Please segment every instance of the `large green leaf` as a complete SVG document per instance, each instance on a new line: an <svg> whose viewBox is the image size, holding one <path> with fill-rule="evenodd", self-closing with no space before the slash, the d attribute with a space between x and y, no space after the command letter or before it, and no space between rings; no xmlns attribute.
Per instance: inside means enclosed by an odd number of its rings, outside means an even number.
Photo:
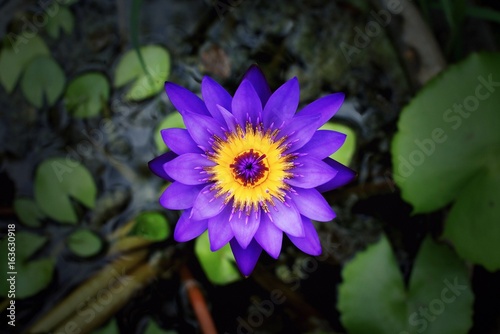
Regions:
<svg viewBox="0 0 500 334"><path fill-rule="evenodd" d="M129 50L120 60L116 69L114 80L114 86L118 88L127 84L133 82L125 96L126 100L138 101L153 96L162 90L170 72L170 56L166 49L162 47L154 45L140 47L140 51L146 65L147 73L142 67L138 56L136 50Z"/></svg>
<svg viewBox="0 0 500 334"><path fill-rule="evenodd" d="M69 249L75 254L81 257L90 257L96 255L102 248L102 241L100 237L93 232L89 230L85 229L79 229L68 236L66 241Z"/></svg>
<svg viewBox="0 0 500 334"><path fill-rule="evenodd" d="M21 88L25 97L36 107L41 108L46 100L49 106L54 104L63 91L65 83L65 74L61 68L53 58L48 56L40 56L30 62L23 75L21 82Z"/></svg>
<svg viewBox="0 0 500 334"><path fill-rule="evenodd" d="M98 72L91 72L79 76L70 82L65 93L65 103L66 107L71 114L77 117L84 118L96 116L100 113L109 98L110 92L109 84L107 78L102 74Z"/></svg>
<svg viewBox="0 0 500 334"><path fill-rule="evenodd" d="M7 92L11 93L25 68L32 60L39 56L43 56L44 55L49 56L50 52L43 40L37 36L34 37L14 47L9 47L5 46L0 53L0 82Z"/></svg>
<svg viewBox="0 0 500 334"><path fill-rule="evenodd" d="M413 268L408 289L404 286L403 278L387 238L383 236L380 241L357 254L355 258L345 266L342 272L343 282L339 288L338 308L341 313L341 321L350 334L422 333L435 334L454 334L467 333L472 324L472 316L473 296L465 266L457 256L446 246L437 244L430 237L423 241Z"/></svg>
<svg viewBox="0 0 500 334"><path fill-rule="evenodd" d="M64 6L60 6L58 11L55 16L50 17L49 15L48 21L46 27L48 33L51 37L55 39L59 38L61 30L65 33L69 35L73 31L74 25L74 18L71 12L68 8Z"/></svg>
<svg viewBox="0 0 500 334"><path fill-rule="evenodd" d="M333 159L347 166L350 164L356 148L356 133L349 127L345 125L339 123L327 122L319 129L327 130L331 130L342 133L346 135L346 139L342 147L329 156Z"/></svg>
<svg viewBox="0 0 500 334"><path fill-rule="evenodd" d="M143 212L137 216L135 220L136 222L131 232L131 236L132 235L140 236L146 239L154 241L159 241L164 240L168 238L170 234L170 227L167 220L164 215L158 212Z"/></svg>
<svg viewBox="0 0 500 334"><path fill-rule="evenodd" d="M38 206L32 199L26 198L17 198L14 202L14 209L20 221L24 224L31 227L37 227L41 226L40 220L44 218L45 216Z"/></svg>
<svg viewBox="0 0 500 334"><path fill-rule="evenodd" d="M195 244L195 253L204 271L208 278L212 283L221 285L228 284L241 279L241 276L235 265L235 260L229 244L227 244L217 251L213 252L210 249L210 244L207 231L205 233L198 237Z"/></svg>
<svg viewBox="0 0 500 334"><path fill-rule="evenodd" d="M180 113L176 111L165 117L159 124L155 132L154 138L157 149L161 152L164 152L168 150L168 148L162 139L161 130L169 128L185 128L184 122Z"/></svg>
<svg viewBox="0 0 500 334"><path fill-rule="evenodd" d="M45 288L51 282L55 263L53 259L49 258L37 259L29 261L27 260L48 241L45 237L22 231L17 231L15 234L15 259L14 264L9 264L8 253L12 251L10 248L8 237L0 241L0 252L3 256L0 259L0 296L8 296L10 289L7 279L13 277L15 282L15 295L16 299L23 299L34 295ZM9 272L14 272L17 274L9 274Z"/></svg>
<svg viewBox="0 0 500 334"><path fill-rule="evenodd" d="M500 248L499 244L500 232L500 224L498 223L500 215L500 173L488 170L483 173L476 175L462 190L449 214L445 227L444 236L452 240L459 254L463 257L475 263L479 263L491 271L499 270L500 266Z"/></svg>
<svg viewBox="0 0 500 334"><path fill-rule="evenodd" d="M60 222L73 224L77 222L77 216L71 202L70 198L80 202L89 208L93 208L95 203L96 193L96 186L90 172L82 165L71 161L71 166L64 158L51 158L43 162L38 166L35 177L35 199L38 205L47 216Z"/></svg>
<svg viewBox="0 0 500 334"><path fill-rule="evenodd" d="M403 110L398 125L398 132L392 142L392 158L395 181L401 189L403 198L413 205L415 213L429 212L440 208L451 202L456 201L446 223L445 235L451 239L460 255L467 259L483 265L492 271L500 268L500 245L496 242L500 237L500 230L495 219L489 217L500 217L500 188L488 186L497 183L500 175L500 113L498 108L500 101L500 54L474 54L459 64L451 67L428 84Z"/></svg>

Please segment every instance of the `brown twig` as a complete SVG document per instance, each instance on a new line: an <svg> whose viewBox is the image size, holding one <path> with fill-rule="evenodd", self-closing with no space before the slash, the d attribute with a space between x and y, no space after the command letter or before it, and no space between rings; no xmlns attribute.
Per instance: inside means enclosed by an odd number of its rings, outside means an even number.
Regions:
<svg viewBox="0 0 500 334"><path fill-rule="evenodd" d="M217 331L211 315L209 311L204 297L198 286L198 283L194 279L191 273L186 265L183 265L180 270L181 279L188 292L188 297L200 325L201 329L204 334L217 334Z"/></svg>

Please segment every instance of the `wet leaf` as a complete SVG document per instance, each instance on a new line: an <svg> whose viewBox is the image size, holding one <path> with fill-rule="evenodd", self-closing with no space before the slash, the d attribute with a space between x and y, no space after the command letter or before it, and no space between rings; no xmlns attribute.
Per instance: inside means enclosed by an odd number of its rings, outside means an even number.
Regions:
<svg viewBox="0 0 500 334"><path fill-rule="evenodd" d="M102 241L100 237L93 232L89 230L85 229L81 229L74 232L68 237L66 241L69 249L76 255L82 257L90 257L99 253L102 248Z"/></svg>
<svg viewBox="0 0 500 334"><path fill-rule="evenodd" d="M41 56L30 62L25 71L21 80L21 88L25 97L27 98L30 103L39 108L43 106L45 101L50 106L55 103L63 91L65 83L65 75L61 68L52 57L45 56Z"/></svg>
<svg viewBox="0 0 500 334"><path fill-rule="evenodd" d="M24 43L18 44L14 47L5 46L0 53L0 82L8 93L12 92L22 73L30 62L39 56L49 56L50 52L45 43L40 37L35 36Z"/></svg>
<svg viewBox="0 0 500 334"><path fill-rule="evenodd" d="M65 94L65 104L67 109L74 117L85 118L96 116L103 110L103 106L108 102L110 91L108 80L104 75L98 72L91 72L79 76L70 82Z"/></svg>
<svg viewBox="0 0 500 334"><path fill-rule="evenodd" d="M500 172L500 115L497 108L500 104L500 86L499 77L494 75L500 72L500 59L499 54L482 53L473 55L449 69L430 82L403 110L398 125L398 132L392 142L392 158L395 181L401 189L403 198L413 205L415 213L429 212L441 208L451 202L455 202L447 219L444 235L452 241L458 252L464 258L484 266L491 271L500 269L500 246L497 241L500 237L500 228L496 222L500 214L500 187L492 187L499 184Z"/></svg>
<svg viewBox="0 0 500 334"><path fill-rule="evenodd" d="M356 149L356 132L349 127L345 125L338 123L328 122L319 129L326 130L331 130L342 133L347 135L346 139L344 143L340 149L333 153L330 157L348 167L351 162Z"/></svg>
<svg viewBox="0 0 500 334"><path fill-rule="evenodd" d="M403 277L388 240L384 235L380 241L361 252L342 269L343 282L339 288L338 308L341 313L341 322L350 334L363 333L379 334L394 333L465 334L472 325L472 317L473 295L464 263L446 246L437 244L429 236L422 244L413 267L408 289L404 285Z"/></svg>
<svg viewBox="0 0 500 334"><path fill-rule="evenodd" d="M78 201L89 208L93 208L95 203L96 193L96 186L90 172L82 164L72 162L70 166L64 158L52 158L46 160L39 165L36 171L34 187L35 187L35 199L38 205L47 216L60 222L75 224L77 221L77 216L73 207L70 199Z"/></svg>
<svg viewBox="0 0 500 334"><path fill-rule="evenodd" d="M60 6L58 12L53 16L48 16L49 18L46 27L48 33L52 38L57 39L59 38L61 30L68 35L73 31L74 27L74 19L73 15L69 9L64 6Z"/></svg>
<svg viewBox="0 0 500 334"><path fill-rule="evenodd" d="M130 50L121 58L115 71L114 86L119 88L131 82L131 86L125 95L125 99L135 101L141 100L155 95L159 92L163 90L164 84L168 77L170 72L170 56L166 49L162 47L154 45L140 47L140 50L148 71L145 72L140 63L136 50Z"/></svg>
<svg viewBox="0 0 500 334"><path fill-rule="evenodd" d="M185 128L185 125L181 115L179 112L175 111L164 118L159 124L155 132L154 138L156 146L159 152L165 152L169 149L164 142L161 135L161 130L169 128Z"/></svg>
<svg viewBox="0 0 500 334"><path fill-rule="evenodd" d="M14 202L14 209L20 221L24 224L31 227L40 227L41 225L40 219L41 221L45 216L38 206L32 199L26 198L17 198Z"/></svg>
<svg viewBox="0 0 500 334"><path fill-rule="evenodd" d="M198 237L195 244L195 253L208 279L215 284L223 285L231 283L241 279L241 276L235 265L235 260L229 244L227 244L217 251L213 252L210 249L210 244L207 231L205 233Z"/></svg>
<svg viewBox="0 0 500 334"><path fill-rule="evenodd" d="M48 286L52 279L55 261L50 258L34 259L28 262L28 259L38 251L46 242L48 238L23 231L16 231L15 236L15 256L14 267L10 267L8 253L12 251L9 244L7 237L0 241L0 253L4 255L0 259L0 268L3 268L0 272L0 295L4 297L8 295L10 288L7 279L15 276L15 295L16 299L24 299L34 295ZM9 272L15 272L18 274L9 274Z"/></svg>
<svg viewBox="0 0 500 334"><path fill-rule="evenodd" d="M170 234L170 227L167 220L164 215L158 212L145 212L140 214L135 218L136 222L131 232L131 235L140 236L146 239L154 241L159 241L164 240L168 238Z"/></svg>

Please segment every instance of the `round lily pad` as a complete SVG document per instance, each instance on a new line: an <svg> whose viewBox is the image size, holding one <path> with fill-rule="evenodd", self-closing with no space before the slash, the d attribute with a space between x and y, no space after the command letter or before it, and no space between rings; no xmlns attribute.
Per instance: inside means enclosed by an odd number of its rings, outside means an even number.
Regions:
<svg viewBox="0 0 500 334"><path fill-rule="evenodd" d="M10 290L10 281L15 282L15 295L16 299L24 299L33 296L48 286L52 279L55 262L53 258L42 258L30 259L47 241L46 237L22 231L15 231L15 249L12 249L12 245L7 237L0 241L0 253L5 256L0 257L0 267L5 269L0 272L0 295L4 297L8 296ZM15 256L15 261L10 261L8 254L14 250Z"/></svg>
<svg viewBox="0 0 500 334"><path fill-rule="evenodd" d="M38 206L32 199L26 198L17 198L14 202L14 209L18 217L22 223L28 226L33 227L37 227L41 226L40 220L44 218L45 216Z"/></svg>
<svg viewBox="0 0 500 334"><path fill-rule="evenodd" d="M54 15L48 17L48 21L46 27L48 33L52 38L57 39L59 38L61 30L65 33L69 35L73 31L74 27L74 18L71 12L68 8L64 6L60 6L58 12Z"/></svg>
<svg viewBox="0 0 500 334"><path fill-rule="evenodd" d="M48 56L40 56L30 62L25 71L21 80L21 88L25 97L26 97L31 104L38 108L42 107L46 103L50 106L55 103L63 91L65 83L65 75L62 69L52 57Z"/></svg>
<svg viewBox="0 0 500 334"><path fill-rule="evenodd" d="M140 236L149 240L155 241L159 241L167 239L170 234L170 227L167 220L164 215L158 212L145 212L140 214L135 218L136 222L131 232L131 236L132 235Z"/></svg>
<svg viewBox="0 0 500 334"><path fill-rule="evenodd" d="M500 104L500 77L495 74L500 73L500 54L483 53L472 55L460 63L453 66L427 84L411 102L404 108L398 123L398 131L392 142L392 156L394 180L401 189L403 198L413 205L415 213L429 212L454 202L452 209L446 221L444 235L451 240L461 256L484 266L491 271L500 269L500 247L497 242L500 238L500 228L495 217L500 217L500 189L499 185L500 171L500 115L497 108Z"/></svg>
<svg viewBox="0 0 500 334"><path fill-rule="evenodd" d="M142 66L137 53L135 49L128 51L120 60L115 71L114 86L118 88L130 83L132 83L124 98L131 101L137 101L145 99L155 95L163 90L164 84L170 73L170 56L166 49L160 46L154 45L139 47L146 68L145 70Z"/></svg>
<svg viewBox="0 0 500 334"><path fill-rule="evenodd" d="M108 101L110 93L110 88L107 78L102 74L98 72L91 72L79 76L70 82L65 94L65 104L67 109L74 117L85 118L96 116L102 111L104 106Z"/></svg>
<svg viewBox="0 0 500 334"><path fill-rule="evenodd" d="M79 163L70 160L70 164L65 158L52 158L46 160L39 165L36 171L34 187L35 187L35 199L38 205L45 215L60 222L75 224L77 221L77 216L70 199L76 200L89 208L94 208L97 189L93 179L88 169Z"/></svg>
<svg viewBox="0 0 500 334"><path fill-rule="evenodd" d="M78 256L83 257L90 257L95 255L101 251L102 247L102 241L100 237L93 232L89 230L85 229L81 229L74 232L68 237L66 241L69 248L72 252Z"/></svg>
<svg viewBox="0 0 500 334"><path fill-rule="evenodd" d="M412 271L408 288L405 287L402 275L387 238L383 236L380 241L357 254L355 258L345 266L342 272L343 282L339 288L338 308L341 314L341 322L350 334L376 334L395 333L402 334L417 333L440 334L466 334L472 325L472 317L473 295L465 265L447 246L437 244L430 238L426 238L421 246Z"/></svg>
<svg viewBox="0 0 500 334"><path fill-rule="evenodd" d="M24 40L13 46L12 47L4 46L0 54L0 82L8 93L12 92L22 73L30 62L39 56L49 56L50 52L44 41L39 36L34 36L27 42L23 44ZM10 43L5 43L6 45L10 45Z"/></svg>

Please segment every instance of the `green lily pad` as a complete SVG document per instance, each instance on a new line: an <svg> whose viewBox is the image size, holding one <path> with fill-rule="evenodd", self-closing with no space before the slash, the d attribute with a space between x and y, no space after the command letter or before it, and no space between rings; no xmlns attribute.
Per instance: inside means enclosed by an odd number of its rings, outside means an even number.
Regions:
<svg viewBox="0 0 500 334"><path fill-rule="evenodd" d="M65 93L65 104L67 109L74 117L85 118L96 116L102 111L104 106L108 101L110 93L110 87L107 79L103 74L96 72L91 72L79 76L70 82Z"/></svg>
<svg viewBox="0 0 500 334"><path fill-rule="evenodd" d="M347 135L346 139L344 143L340 149L333 153L330 157L344 165L348 166L351 162L356 148L356 132L349 127L345 125L339 123L327 122L319 129L326 130L331 130L342 133Z"/></svg>
<svg viewBox="0 0 500 334"><path fill-rule="evenodd" d="M60 6L57 14L51 17L48 17L48 21L46 26L47 32L52 38L57 39L59 38L61 30L65 33L69 35L73 31L74 27L74 19L73 15L69 9L64 6Z"/></svg>
<svg viewBox="0 0 500 334"><path fill-rule="evenodd" d="M358 253L354 259L344 267L342 272L343 282L339 288L338 308L341 314L341 322L350 334L362 333L379 334L391 333L406 334L412 333L445 334L466 334L472 325L472 317L473 295L465 265L447 246L437 244L429 237L425 239L418 253L410 278L409 287L405 288L403 278L387 238L383 236L379 242L368 247L365 251Z"/></svg>
<svg viewBox="0 0 500 334"><path fill-rule="evenodd" d="M497 109L500 104L500 82L495 74L500 72L500 54L481 53L472 55L460 63L451 67L428 84L403 110L398 125L398 132L392 142L392 156L394 180L401 189L403 198L413 205L415 213L429 212L440 208L454 201L453 207L447 219L444 235L450 238L460 255L491 270L500 270L500 247L497 242L500 237L500 229L495 220L490 217L500 217L500 188L490 187L498 182L500 175L500 114Z"/></svg>
<svg viewBox="0 0 500 334"><path fill-rule="evenodd" d="M145 212L140 214L135 218L136 222L131 232L131 236L132 235L140 236L146 239L154 241L159 241L164 240L168 238L170 234L170 227L167 220L164 215L158 212Z"/></svg>
<svg viewBox="0 0 500 334"><path fill-rule="evenodd" d="M65 75L62 69L52 57L48 56L40 56L30 62L25 71L21 80L21 88L25 97L27 98L30 103L39 108L43 106L45 100L49 105L53 105L57 100L63 91L65 83Z"/></svg>
<svg viewBox="0 0 500 334"><path fill-rule="evenodd" d="M24 299L32 296L39 292L48 286L52 279L55 263L54 259L50 258L37 259L28 261L31 256L35 254L46 242L48 238L23 231L15 231L15 261L10 262L10 254L13 250L9 244L8 236L0 241L0 253L4 255L0 259L0 268L3 268L0 272L0 295L4 297L9 297L10 289L10 285L7 280L13 277L15 282L15 299Z"/></svg>
<svg viewBox="0 0 500 334"><path fill-rule="evenodd" d="M116 69L114 80L114 86L118 88L132 82L132 84L125 96L126 100L133 101L139 101L155 95L159 92L163 90L164 84L170 73L170 56L166 49L157 45L141 46L140 51L146 65L147 72L145 72L139 60L139 58L135 50L129 50L120 60Z"/></svg>
<svg viewBox="0 0 500 334"><path fill-rule="evenodd" d="M45 43L40 37L36 36L18 45L17 43L15 47L4 46L0 54L0 83L8 93L12 92L22 73L30 62L39 56L49 56L50 52ZM4 45L10 45L10 43L5 42Z"/></svg>
<svg viewBox="0 0 500 334"><path fill-rule="evenodd" d="M45 216L38 206L32 199L26 198L17 198L14 202L14 209L20 221L24 224L31 227L40 227L41 225L40 220L44 218Z"/></svg>
<svg viewBox="0 0 500 334"><path fill-rule="evenodd" d="M196 239L195 248L195 253L208 279L215 284L223 285L231 283L241 279L241 276L235 265L235 260L229 244L227 244L217 251L213 252L210 249L210 244L207 231Z"/></svg>
<svg viewBox="0 0 500 334"><path fill-rule="evenodd" d="M66 241L69 248L75 255L82 257L90 257L95 255L99 253L102 248L102 241L100 237L93 232L85 229L81 229L74 232L68 237Z"/></svg>
<svg viewBox="0 0 500 334"><path fill-rule="evenodd" d="M448 216L444 231L444 236L453 242L459 254L471 262L480 264L490 271L497 271L500 267L500 248L498 242L500 235L500 227L497 220L500 216L500 202L499 198L500 194L500 174L491 171L487 171L482 174L476 175L462 190Z"/></svg>
<svg viewBox="0 0 500 334"><path fill-rule="evenodd" d="M70 198L78 201L89 208L93 208L95 204L96 192L96 186L90 173L87 168L80 164L75 162L68 163L65 158L52 158L46 160L39 165L36 171L35 178L35 200L42 211L49 217L63 223L68 223L75 224L77 221L77 216L71 202Z"/></svg>
<svg viewBox="0 0 500 334"><path fill-rule="evenodd" d="M159 124L155 132L154 138L156 146L159 152L166 152L168 149L162 138L160 130L164 129L173 128L185 128L185 125L181 115L179 112L175 111L164 118Z"/></svg>

